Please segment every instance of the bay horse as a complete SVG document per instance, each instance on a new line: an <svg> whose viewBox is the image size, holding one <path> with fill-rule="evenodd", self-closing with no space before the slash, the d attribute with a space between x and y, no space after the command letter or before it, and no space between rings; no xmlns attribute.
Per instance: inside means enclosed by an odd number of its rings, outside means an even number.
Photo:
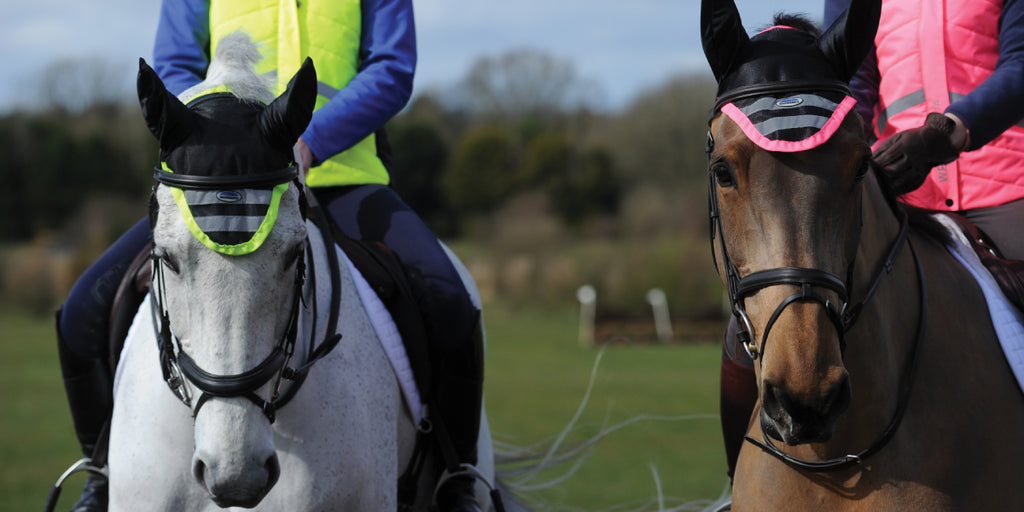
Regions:
<svg viewBox="0 0 1024 512"><path fill-rule="evenodd" d="M732 510L937 511L1003 509L1019 500L1019 465L1024 458L1024 399L1000 348L980 286L950 252L950 241L928 216L899 205L871 164L871 154L847 84L871 46L880 13L880 0L854 0L848 12L823 34L799 17L779 16L774 26L750 38L733 0L702 0L702 45L720 87L709 125L707 152L713 257L727 290L741 341L754 361L759 396L734 477Z"/></svg>
<svg viewBox="0 0 1024 512"><path fill-rule="evenodd" d="M270 511L399 510L399 479L411 465L422 426L418 400L404 398L399 367L388 359L398 331L380 300L313 218L314 197L305 194L291 148L311 118L317 85L314 67L308 60L277 99L251 66L260 57L256 45L246 36L222 42L204 82L194 89L215 91L184 102L169 94L153 70L140 59L139 95L148 127L159 140L164 161L157 169L151 207L153 280L150 293L136 315L123 350L116 378L109 458L110 511L211 510L239 507ZM420 484L410 510L428 510L440 466L429 460L410 482ZM493 454L485 413L481 421L478 473L482 481L494 481ZM480 299L468 271L449 253L478 308ZM486 484L476 485L481 504L491 503Z"/></svg>

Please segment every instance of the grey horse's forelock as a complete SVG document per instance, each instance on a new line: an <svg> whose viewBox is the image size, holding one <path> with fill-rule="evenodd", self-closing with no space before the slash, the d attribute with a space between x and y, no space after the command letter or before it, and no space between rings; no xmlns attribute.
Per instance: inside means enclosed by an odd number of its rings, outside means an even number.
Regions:
<svg viewBox="0 0 1024 512"><path fill-rule="evenodd" d="M260 48L247 33L239 30L224 37L219 43L214 56L208 68L205 80L183 92L178 99L187 104L190 100L214 87L225 86L240 99L268 103L274 99L272 79L255 73L255 66L262 58Z"/></svg>

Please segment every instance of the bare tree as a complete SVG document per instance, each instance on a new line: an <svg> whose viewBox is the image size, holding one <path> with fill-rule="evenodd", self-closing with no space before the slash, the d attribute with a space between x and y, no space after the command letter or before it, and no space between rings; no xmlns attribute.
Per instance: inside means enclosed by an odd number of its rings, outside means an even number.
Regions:
<svg viewBox="0 0 1024 512"><path fill-rule="evenodd" d="M119 66L97 57L90 58L65 58L54 61L45 67L38 78L38 100L44 109L59 109L73 113L79 113L93 106L116 106L134 97L128 87L132 76L124 66Z"/></svg>
<svg viewBox="0 0 1024 512"><path fill-rule="evenodd" d="M560 112L571 111L599 103L602 93L596 82L578 77L571 61L560 59L536 50L520 49L495 57L482 57L475 62L464 81L467 105L475 113L497 115L504 118L526 116L545 118Z"/></svg>

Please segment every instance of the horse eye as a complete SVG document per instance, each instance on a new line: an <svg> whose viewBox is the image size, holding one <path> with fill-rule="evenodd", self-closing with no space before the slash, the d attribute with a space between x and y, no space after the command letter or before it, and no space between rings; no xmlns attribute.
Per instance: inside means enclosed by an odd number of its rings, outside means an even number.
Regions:
<svg viewBox="0 0 1024 512"><path fill-rule="evenodd" d="M718 185L724 187L731 187L735 185L735 181L733 178L730 167L723 163L715 163L712 167L711 171Z"/></svg>
<svg viewBox="0 0 1024 512"><path fill-rule="evenodd" d="M164 264L173 274L179 274L179 268L175 260L170 255L166 254L158 253L157 257L160 263Z"/></svg>
<svg viewBox="0 0 1024 512"><path fill-rule="evenodd" d="M870 169L870 164L871 162L870 157L862 159L860 166L857 171L855 178L858 181L862 180L866 176Z"/></svg>
<svg viewBox="0 0 1024 512"><path fill-rule="evenodd" d="M157 261L157 264L163 264L169 270L175 274L179 272L178 268L178 264L174 257L167 253L164 249L157 247L153 248L153 254Z"/></svg>

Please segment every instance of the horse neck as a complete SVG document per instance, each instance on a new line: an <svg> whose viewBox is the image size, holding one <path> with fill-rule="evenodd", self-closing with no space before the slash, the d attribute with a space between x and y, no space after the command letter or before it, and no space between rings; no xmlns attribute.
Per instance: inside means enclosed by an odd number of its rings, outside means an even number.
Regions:
<svg viewBox="0 0 1024 512"><path fill-rule="evenodd" d="M891 419L897 406L898 397L915 344L921 300L915 260L910 247L904 242L891 272L883 277L874 295L864 304L863 311L847 334L847 349L844 360L854 385L852 406L844 416L847 422L857 422L847 433L861 443L873 440ZM862 200L863 210L863 225L855 268L851 303L856 304L864 300L869 289L881 273L900 232L901 222L890 206L873 175L869 174L865 181Z"/></svg>

